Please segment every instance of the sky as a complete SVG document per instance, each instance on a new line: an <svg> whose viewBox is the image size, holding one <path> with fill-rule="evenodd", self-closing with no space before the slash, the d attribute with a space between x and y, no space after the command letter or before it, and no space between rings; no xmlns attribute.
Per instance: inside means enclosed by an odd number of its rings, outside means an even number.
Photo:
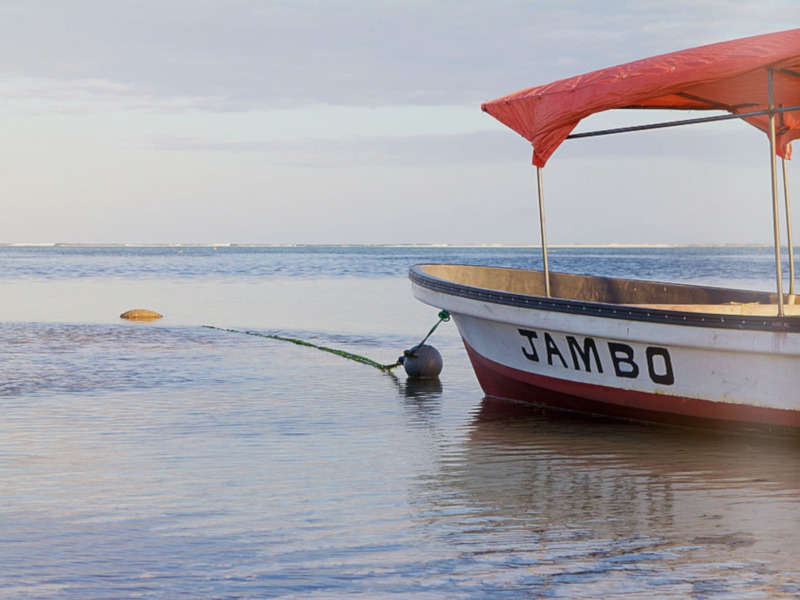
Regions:
<svg viewBox="0 0 800 600"><path fill-rule="evenodd" d="M800 26L800 3L795 0L558 0L75 0L0 0L0 243L373 244L539 244L536 180L529 143L479 109L482 102L521 89L633 60L700 45ZM771 244L772 230L767 136L741 123L726 123L573 141L561 146L543 171L549 244ZM618 114L593 117L592 127L627 123ZM790 162L790 188L800 193L800 175Z"/></svg>

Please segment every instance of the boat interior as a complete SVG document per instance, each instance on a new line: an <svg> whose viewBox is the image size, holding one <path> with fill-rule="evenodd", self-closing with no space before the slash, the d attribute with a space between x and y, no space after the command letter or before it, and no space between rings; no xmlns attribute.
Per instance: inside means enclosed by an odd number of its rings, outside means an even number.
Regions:
<svg viewBox="0 0 800 600"><path fill-rule="evenodd" d="M550 297L577 301L630 306L650 309L716 314L777 316L777 298L775 293L661 282L571 274L550 271ZM543 271L496 267L445 264L417 265L414 269L419 273L458 285L530 296L547 297ZM794 295L784 295L784 312L786 316L800 316L800 304Z"/></svg>

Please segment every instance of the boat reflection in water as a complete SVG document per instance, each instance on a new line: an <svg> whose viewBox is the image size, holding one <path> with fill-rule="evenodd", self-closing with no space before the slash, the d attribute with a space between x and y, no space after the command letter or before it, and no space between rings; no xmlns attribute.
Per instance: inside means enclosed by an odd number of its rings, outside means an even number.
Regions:
<svg viewBox="0 0 800 600"><path fill-rule="evenodd" d="M506 561L510 568L526 567L530 591L548 589L554 596L639 591L643 585L657 586L661 597L682 597L713 586L732 592L773 590L771 597L800 593L800 512L800 468L797 463L798 442L790 438L778 440L642 424L605 421L486 398L470 427L468 437L440 456L439 469L433 479L421 482L417 502L429 502L427 527L447 543L457 542L460 552L471 554L477 567ZM440 491L443 483L450 487L449 494Z"/></svg>

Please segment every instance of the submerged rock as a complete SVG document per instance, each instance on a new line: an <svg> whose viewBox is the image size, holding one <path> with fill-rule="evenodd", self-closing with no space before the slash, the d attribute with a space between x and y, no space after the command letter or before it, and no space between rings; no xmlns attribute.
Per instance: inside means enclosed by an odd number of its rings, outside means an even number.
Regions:
<svg viewBox="0 0 800 600"><path fill-rule="evenodd" d="M138 320L147 321L160 319L164 316L154 311L143 309L132 309L121 314L120 318L132 320Z"/></svg>

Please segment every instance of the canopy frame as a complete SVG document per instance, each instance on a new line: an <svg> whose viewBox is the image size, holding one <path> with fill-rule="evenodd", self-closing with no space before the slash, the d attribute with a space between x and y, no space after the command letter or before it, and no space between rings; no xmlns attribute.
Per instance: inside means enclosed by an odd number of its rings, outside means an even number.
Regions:
<svg viewBox="0 0 800 600"><path fill-rule="evenodd" d="M633 109L724 110L734 114L800 104L800 83L795 75L800 69L800 28L796 28L681 50L589 72L546 84L520 90L483 103L482 109L527 139L534 146L533 163L541 168L577 125L588 116L611 109ZM781 120L776 140L779 155L787 156L791 140L800 139L800 118L793 115ZM769 106L763 76L768 68L783 76L776 82L773 107ZM768 115L745 118L749 124L768 134Z"/></svg>
<svg viewBox="0 0 800 600"><path fill-rule="evenodd" d="M718 115L688 119L609 129L575 133L568 135L565 139L576 139L616 134L648 130L659 129L703 123L741 119L745 119L750 117L791 112L800 110L800 104L787 107L782 107L734 114ZM666 109L637 108L632 110L668 110ZM800 77L800 73L794 73L795 76ZM726 110L721 107L717 110Z"/></svg>
<svg viewBox="0 0 800 600"><path fill-rule="evenodd" d="M771 187L772 199L773 221L774 252L775 258L778 316L784 317L784 306L780 244L780 222L777 179L776 142L776 113L774 101L774 69L768 67L767 72L769 126L768 130L770 154ZM787 219L787 227L790 225Z"/></svg>
<svg viewBox="0 0 800 600"><path fill-rule="evenodd" d="M774 73L800 78L800 73L792 70L780 68L767 68L768 109L761 110L680 120L570 134L564 139L577 139L638 131L667 128L685 125L741 119L757 116L768 116L768 133L770 152L773 224L773 242L774 246L778 317L785 317L782 273L782 262L780 246L780 222L777 175L777 132L776 117L785 113L800 110L800 105L784 107L776 107L774 103ZM789 301L794 302L795 276L795 267L791 215L786 164L786 158L782 157L783 180L789 266ZM536 165L541 244L546 295L550 298L550 281L544 211L544 198L542 178L543 167ZM719 110L730 110L730 107L719 106Z"/></svg>
<svg viewBox="0 0 800 600"><path fill-rule="evenodd" d="M551 298L547 243L544 201L542 167L537 166L536 168L540 230L541 247L542 251L543 271L546 297Z"/></svg>

